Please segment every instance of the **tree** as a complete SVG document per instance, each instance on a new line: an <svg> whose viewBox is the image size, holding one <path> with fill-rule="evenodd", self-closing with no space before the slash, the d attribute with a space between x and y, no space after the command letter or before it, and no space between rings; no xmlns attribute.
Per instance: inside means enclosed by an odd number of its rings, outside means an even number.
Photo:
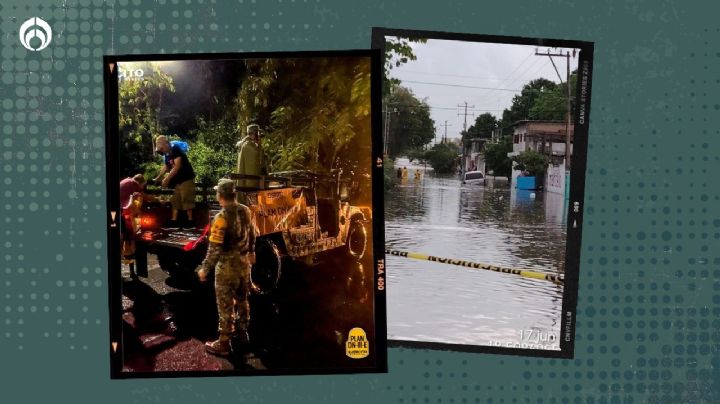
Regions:
<svg viewBox="0 0 720 404"><path fill-rule="evenodd" d="M298 59L254 59L231 61L194 61L162 65L162 72L157 65L143 65L145 75L142 81L120 83L122 158L123 173L129 175L143 170L149 177L158 172L162 162L152 154L152 138L158 134L166 134L173 138L181 137L191 145L188 154L197 175L197 182L213 182L234 168L237 157L236 143L244 134L246 125L257 122L265 133L262 138L263 148L274 170L306 169L321 173L336 169L368 175L371 167L370 64L369 58L302 58ZM201 103L194 108L188 99Z"/></svg>
<svg viewBox="0 0 720 404"><path fill-rule="evenodd" d="M516 162L516 169L522 171L527 172L529 176L532 176L538 178L543 178L549 163L549 157L533 150L529 150L519 154L518 156L514 156L512 160Z"/></svg>
<svg viewBox="0 0 720 404"><path fill-rule="evenodd" d="M390 77L390 72L394 67L398 67L409 61L417 59L412 49L411 43L426 43L428 39L416 38L392 37L386 37L385 42L384 67L383 94L383 98L387 97L392 91L396 87L400 85L400 80L395 78Z"/></svg>
<svg viewBox="0 0 720 404"><path fill-rule="evenodd" d="M456 171L458 164L458 150L456 145L449 143L442 143L435 145L425 153L425 158L431 165L436 173L453 173Z"/></svg>
<svg viewBox="0 0 720 404"><path fill-rule="evenodd" d="M226 119L227 111L232 105L245 73L244 60L190 60L166 63L161 65L164 71L172 77L176 90L172 96L164 100L160 118L169 133L181 133L191 141L195 140L194 136L195 130L199 128L201 119L212 122Z"/></svg>
<svg viewBox="0 0 720 404"><path fill-rule="evenodd" d="M239 136L234 119L227 115L213 121L200 117L196 120L198 128L191 132L195 140L191 146L188 156L193 165L196 175L196 183L213 184L220 178L235 169L237 158L237 150L235 146Z"/></svg>
<svg viewBox="0 0 720 404"><path fill-rule="evenodd" d="M365 58L315 59L267 59L246 61L247 75L237 95L236 108L237 120L242 128L251 122L258 123L264 130L262 143L274 171L305 169L321 172L342 168L346 171L361 169L369 171L371 125L370 120L370 62Z"/></svg>
<svg viewBox="0 0 720 404"><path fill-rule="evenodd" d="M505 135L499 143L486 144L485 149L485 158L486 166L488 171L492 170L494 176L503 176L510 177L512 168L512 159L506 155L512 151L512 144L511 137Z"/></svg>
<svg viewBox="0 0 720 404"><path fill-rule="evenodd" d="M435 135L435 128L434 121L430 116L430 108L424 101L420 100L407 88L399 86L392 92L386 103L386 108L390 108L388 135L388 154L393 158L414 149L420 149L431 141Z"/></svg>
<svg viewBox="0 0 720 404"><path fill-rule="evenodd" d="M143 75L142 79L122 78L118 86L119 110L119 136L120 145L123 151L120 156L120 176L129 176L136 174L142 169L143 163L152 158L154 146L153 141L155 136L164 133L165 127L159 118L164 98L175 90L172 78L161 70L156 63L124 63L118 67L124 69L142 69Z"/></svg>
<svg viewBox="0 0 720 404"><path fill-rule="evenodd" d="M542 91L534 101L528 113L529 119L538 120L552 120L565 121L567 110L567 83L562 83L547 91ZM576 71L570 75L571 91L571 114L573 113L575 100L574 99L574 93L577 77Z"/></svg>
<svg viewBox="0 0 720 404"><path fill-rule="evenodd" d="M469 127L466 134L464 134L463 138L490 138L493 132L498 126L498 121L495 116L489 113L483 113L477 117L474 124Z"/></svg>
<svg viewBox="0 0 720 404"><path fill-rule="evenodd" d="M227 113L245 72L243 60L195 60L182 61L120 64L121 69L141 69L144 73L141 80L124 79L119 83L120 126L123 151L121 159L121 171L126 175L142 172L148 177L156 176L162 164L152 152L153 148L152 139L159 134L166 134L172 139L182 139L190 144L189 156L198 179L216 181L220 172L227 173L227 164L217 165L218 161L234 160L234 145L239 138L234 116Z"/></svg>
<svg viewBox="0 0 720 404"><path fill-rule="evenodd" d="M545 92L553 92L557 86L557 84L549 80L543 78L539 78L531 81L523 87L520 94L514 96L511 107L503 111L502 121L504 125L503 135L511 135L512 133L510 126L518 121L531 119L530 110L535 105L535 101Z"/></svg>
<svg viewBox="0 0 720 404"><path fill-rule="evenodd" d="M418 148L411 148L405 152L405 154L411 162L412 161L424 161L425 155L426 150L425 150Z"/></svg>

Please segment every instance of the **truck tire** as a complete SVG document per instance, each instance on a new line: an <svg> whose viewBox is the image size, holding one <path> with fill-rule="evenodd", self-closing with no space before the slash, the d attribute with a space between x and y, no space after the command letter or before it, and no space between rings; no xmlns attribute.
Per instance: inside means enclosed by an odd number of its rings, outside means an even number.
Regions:
<svg viewBox="0 0 720 404"><path fill-rule="evenodd" d="M364 225L361 219L354 218L356 219L352 219L348 233L346 247L347 245L347 250L350 256L358 260L362 259L365 253L367 245L367 233Z"/></svg>
<svg viewBox="0 0 720 404"><path fill-rule="evenodd" d="M257 291L261 294L267 294L273 291L277 286L281 277L282 261L280 251L276 244L272 241L267 239L259 239L256 243L255 248L256 258L256 262L251 269L251 280Z"/></svg>

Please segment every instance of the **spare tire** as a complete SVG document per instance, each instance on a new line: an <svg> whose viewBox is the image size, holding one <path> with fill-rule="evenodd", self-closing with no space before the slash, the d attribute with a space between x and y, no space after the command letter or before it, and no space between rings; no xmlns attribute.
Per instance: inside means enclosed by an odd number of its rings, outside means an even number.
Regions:
<svg viewBox="0 0 720 404"><path fill-rule="evenodd" d="M351 222L346 244L349 255L358 260L362 259L366 251L367 245L367 233L362 220L358 218L354 218Z"/></svg>
<svg viewBox="0 0 720 404"><path fill-rule="evenodd" d="M267 294L273 291L277 286L281 276L282 262L280 250L274 242L268 239L263 238L256 241L255 249L256 261L251 270L251 280L256 290L261 294Z"/></svg>

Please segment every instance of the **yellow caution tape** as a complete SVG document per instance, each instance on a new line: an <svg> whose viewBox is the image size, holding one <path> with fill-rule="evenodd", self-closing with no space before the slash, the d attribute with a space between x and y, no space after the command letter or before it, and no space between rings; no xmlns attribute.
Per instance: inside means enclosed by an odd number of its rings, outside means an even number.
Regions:
<svg viewBox="0 0 720 404"><path fill-rule="evenodd" d="M479 263L462 260L438 257L411 252L407 252L387 249L384 251L388 255L417 259L459 266L476 269L480 269L503 273L518 275L527 278L537 279L550 281L562 285L564 284L564 278L561 276L548 274L527 270L503 267L484 263Z"/></svg>

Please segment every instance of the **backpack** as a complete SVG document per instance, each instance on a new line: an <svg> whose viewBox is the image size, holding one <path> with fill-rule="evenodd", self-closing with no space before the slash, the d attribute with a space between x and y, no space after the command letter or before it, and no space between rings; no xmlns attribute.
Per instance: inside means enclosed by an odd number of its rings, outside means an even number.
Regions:
<svg viewBox="0 0 720 404"><path fill-rule="evenodd" d="M172 147L176 145L180 148L183 153L188 153L189 151L189 145L187 142L179 140L172 140L174 141L170 141L170 146Z"/></svg>

